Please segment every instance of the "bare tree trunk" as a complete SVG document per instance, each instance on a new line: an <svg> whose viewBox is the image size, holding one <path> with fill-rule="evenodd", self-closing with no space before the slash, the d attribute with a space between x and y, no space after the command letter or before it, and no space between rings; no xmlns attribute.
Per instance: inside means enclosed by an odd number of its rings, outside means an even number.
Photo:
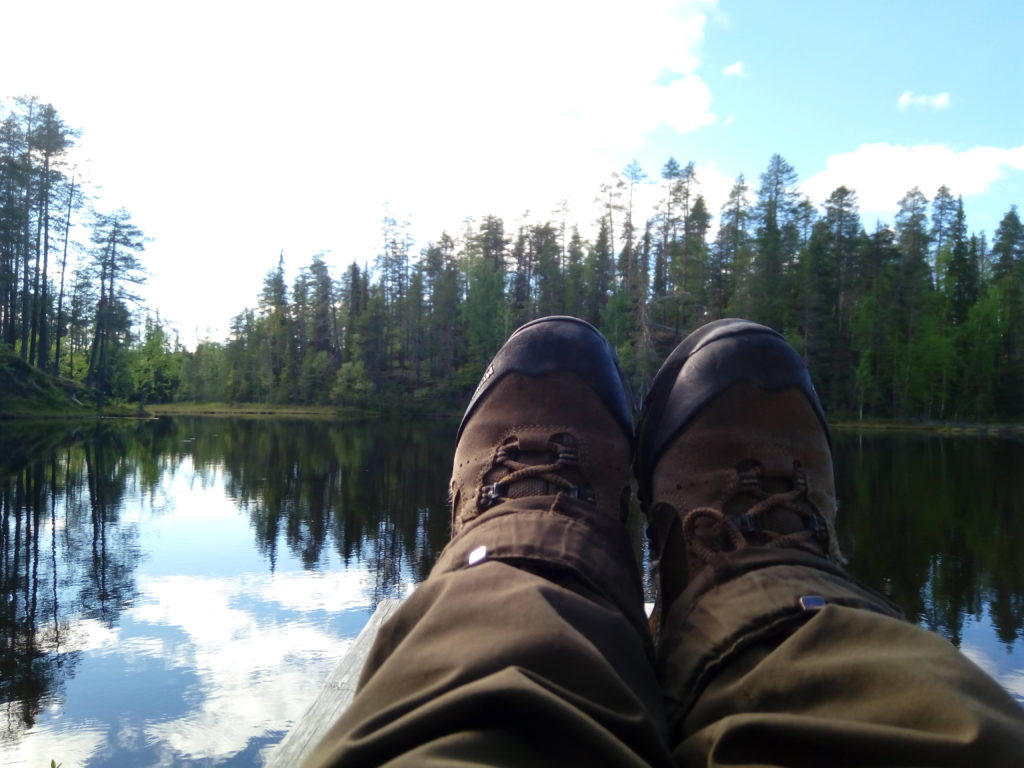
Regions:
<svg viewBox="0 0 1024 768"><path fill-rule="evenodd" d="M9 258L10 272L11 277L7 287L7 294L5 298L7 302L6 313L4 320L3 339L13 350L16 344L18 331L16 323L18 300L19 263L17 249L12 247Z"/></svg>
<svg viewBox="0 0 1024 768"><path fill-rule="evenodd" d="M32 315L29 293L29 279L31 256L30 210L31 206L31 143L33 112L34 103L29 109L28 120L26 127L26 136L25 163L28 176L25 188L23 208L23 265L22 302L21 333L21 344L19 352L22 359L26 359L28 354L30 319Z"/></svg>
<svg viewBox="0 0 1024 768"><path fill-rule="evenodd" d="M49 215L50 163L49 153L45 151L41 187L38 203L38 216L36 232L36 262L34 311L30 339L30 360L42 369L46 367L48 360L48 335L46 329L47 317L48 285Z"/></svg>
<svg viewBox="0 0 1024 768"><path fill-rule="evenodd" d="M67 211L65 221L65 229L59 288L56 325L56 340L55 357L52 371L59 376L60 371L61 343L63 335L63 306L65 279L70 227L70 220L74 197L75 181L72 177L68 200Z"/></svg>
<svg viewBox="0 0 1024 768"><path fill-rule="evenodd" d="M29 238L27 231L23 242L22 265L22 288L20 345L19 354L22 359L27 359L31 310L29 287L29 279L31 263ZM28 229L28 217L26 212L25 228Z"/></svg>

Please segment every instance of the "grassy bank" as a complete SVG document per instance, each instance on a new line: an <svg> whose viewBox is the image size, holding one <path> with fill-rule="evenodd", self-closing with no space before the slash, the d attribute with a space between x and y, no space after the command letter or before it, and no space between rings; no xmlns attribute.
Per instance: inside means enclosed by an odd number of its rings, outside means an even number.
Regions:
<svg viewBox="0 0 1024 768"><path fill-rule="evenodd" d="M348 420L379 417L380 412L364 408L331 406L255 404L249 403L234 404L224 403L180 403L154 404L145 406L146 413L155 416L166 416L189 415L237 417L290 417L336 419Z"/></svg>
<svg viewBox="0 0 1024 768"><path fill-rule="evenodd" d="M881 420L839 420L828 423L832 430L909 432L929 432L954 435L987 435L998 436L1005 435L1024 436L1024 424L994 424L924 421L918 422L904 422Z"/></svg>
<svg viewBox="0 0 1024 768"><path fill-rule="evenodd" d="M445 419L460 418L464 404L456 410L441 402L425 399L406 398L382 403L376 407L250 403L192 403L184 402L146 405L147 414L158 416L186 416L263 417L296 418L314 418L340 420L379 419Z"/></svg>
<svg viewBox="0 0 1024 768"><path fill-rule="evenodd" d="M49 375L24 362L4 344L0 344L0 420L27 422L46 420L77 420L90 421L103 417L128 418L186 415L256 418L311 418L336 420L383 419L458 419L466 404L464 399L419 397L390 395L369 406L298 405L255 403L192 403L148 404L142 408L136 403L110 403L98 412L91 391L77 382ZM1024 436L1024 424L994 424L927 421L913 422L874 419L864 420L840 419L831 422L831 428L839 430L901 431L923 431L954 435L991 435Z"/></svg>
<svg viewBox="0 0 1024 768"><path fill-rule="evenodd" d="M46 374L22 360L4 344L0 344L0 419L54 417L63 419L80 417L94 418L96 414L86 391L75 382Z"/></svg>

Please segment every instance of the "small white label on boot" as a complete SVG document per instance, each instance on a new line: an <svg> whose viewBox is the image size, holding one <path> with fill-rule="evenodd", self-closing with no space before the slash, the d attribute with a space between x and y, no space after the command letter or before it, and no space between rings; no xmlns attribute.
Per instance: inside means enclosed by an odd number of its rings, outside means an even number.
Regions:
<svg viewBox="0 0 1024 768"><path fill-rule="evenodd" d="M487 551L486 546L482 545L469 552L467 562L470 567L482 561L486 557Z"/></svg>

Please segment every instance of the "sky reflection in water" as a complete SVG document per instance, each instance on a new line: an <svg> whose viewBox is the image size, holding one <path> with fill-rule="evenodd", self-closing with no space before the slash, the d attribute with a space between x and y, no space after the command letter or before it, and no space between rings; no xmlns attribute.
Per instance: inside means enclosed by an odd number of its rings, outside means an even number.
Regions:
<svg viewBox="0 0 1024 768"><path fill-rule="evenodd" d="M139 425L79 442L61 439L23 462L0 467L9 532L17 502L40 511L37 531L28 515L21 523L21 580L16 581L10 536L4 568L9 610L25 620L4 624L8 640L31 628L32 633L4 648L27 647L22 657L11 651L16 691L35 691L35 703L4 688L6 721L0 747L0 765L124 766L197 764L253 766L305 710L380 598L404 595L426 574L448 535L444 491L450 464L451 427L434 425L413 438L402 427L180 419ZM1024 599L1019 555L1001 552L997 543L1021 531L1020 494L1006 475L979 478L976 466L1024 460L1019 442L984 447L932 440L896 442L841 434L835 439L845 547L860 578L889 592L913 617L959 642L964 652L1024 703ZM968 472L969 494L947 487L950 463ZM992 518L964 517L968 497L1000 512ZM907 477L916 474L935 488L936 499ZM910 507L931 509L926 524Z"/></svg>
<svg viewBox="0 0 1024 768"><path fill-rule="evenodd" d="M255 491L221 462L204 461L198 468L192 454L184 451L160 463L154 482L145 482L143 461L127 469L118 502L107 509L107 548L120 547L129 566L113 565L127 598L118 606L107 606L112 622L88 615L96 610L75 610L97 575L89 569L69 569L76 583L66 584L69 560L95 560L96 546L84 545L92 513L77 516L69 508L79 502L56 499L53 517L45 509L38 534L44 567L53 542L58 576L58 620L40 615L35 640L52 664L65 661L56 685L43 693L34 726L17 723L23 702L6 702L7 735L0 744L0 765L48 765L51 758L69 767L76 765L256 764L261 750L277 742L303 712L329 672L367 620L377 599L407 594L415 581L409 557L400 557L386 585L370 570L375 544L363 535L350 553L322 546L311 568L303 538L279 512L289 507L301 518L302 494L288 494L288 500L267 500L274 492ZM239 460L246 471L258 460L264 476L275 470L258 453ZM73 475L76 458L58 450L61 474ZM281 523L269 538L265 533L267 511ZM86 474L103 475L94 451ZM359 483L364 473L342 469L339 474ZM139 461L131 451L116 461ZM257 427L241 426L246 440ZM67 536L72 525L81 535Z"/></svg>

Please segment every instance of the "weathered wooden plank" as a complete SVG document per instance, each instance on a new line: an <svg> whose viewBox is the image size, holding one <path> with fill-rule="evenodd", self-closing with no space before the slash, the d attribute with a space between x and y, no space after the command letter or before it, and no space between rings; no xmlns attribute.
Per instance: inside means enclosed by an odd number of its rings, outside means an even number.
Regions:
<svg viewBox="0 0 1024 768"><path fill-rule="evenodd" d="M396 599L381 600L368 622L344 656L340 659L322 687L313 703L282 741L270 754L266 762L266 768L290 768L299 764L349 704L354 696L357 683L364 664L377 633L384 622L395 612L403 601Z"/></svg>

